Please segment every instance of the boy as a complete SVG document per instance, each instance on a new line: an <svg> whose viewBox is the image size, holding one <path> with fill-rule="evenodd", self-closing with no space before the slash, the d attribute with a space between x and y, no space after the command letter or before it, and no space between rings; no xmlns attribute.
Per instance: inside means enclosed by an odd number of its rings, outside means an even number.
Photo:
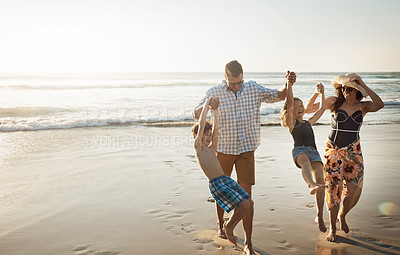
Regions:
<svg viewBox="0 0 400 255"><path fill-rule="evenodd" d="M218 97L209 97L206 101L203 107L198 123L193 126L192 131L195 140L194 145L196 157L200 167L209 180L209 186L211 194L217 203L228 213L232 210L234 211L228 221L224 223L223 230L228 239L236 246L237 244L233 231L238 222L243 218L253 205L253 202L247 192L236 182L224 174L217 157L216 152L218 140L218 123L217 110L213 110L214 126L206 120L207 114L210 109L210 102L213 100L218 100Z"/></svg>

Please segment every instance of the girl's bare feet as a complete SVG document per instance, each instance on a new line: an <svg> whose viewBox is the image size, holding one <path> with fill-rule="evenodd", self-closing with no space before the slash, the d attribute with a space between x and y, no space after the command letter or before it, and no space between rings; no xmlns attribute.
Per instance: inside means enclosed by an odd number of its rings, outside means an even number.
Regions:
<svg viewBox="0 0 400 255"><path fill-rule="evenodd" d="M312 184L308 184L308 185L310 192L311 195L314 195L319 189L323 189L327 187L326 185L314 183L310 183Z"/></svg>
<svg viewBox="0 0 400 255"><path fill-rule="evenodd" d="M324 222L323 217L320 217L316 216L315 221L317 223L319 228L321 232L325 233L327 230L327 229Z"/></svg>
<svg viewBox="0 0 400 255"><path fill-rule="evenodd" d="M235 238L233 231L233 228L228 227L227 225L228 225L226 221L223 225L223 230L225 233L228 240L236 246L237 246L236 240L236 236Z"/></svg>

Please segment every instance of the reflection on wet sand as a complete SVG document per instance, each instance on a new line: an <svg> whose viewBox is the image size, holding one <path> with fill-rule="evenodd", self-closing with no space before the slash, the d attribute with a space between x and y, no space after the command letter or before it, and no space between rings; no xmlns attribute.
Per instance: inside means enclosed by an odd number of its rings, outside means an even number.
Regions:
<svg viewBox="0 0 400 255"><path fill-rule="evenodd" d="M385 244L375 239L362 237L352 236L345 237L343 236L337 235L337 239L335 243L330 243L326 242L326 243L319 242L316 247L315 254L318 255L348 255L348 250L350 251L354 248L364 248L367 255L371 251L378 254L382 254L391 255L400 254L400 247L392 246L394 245Z"/></svg>

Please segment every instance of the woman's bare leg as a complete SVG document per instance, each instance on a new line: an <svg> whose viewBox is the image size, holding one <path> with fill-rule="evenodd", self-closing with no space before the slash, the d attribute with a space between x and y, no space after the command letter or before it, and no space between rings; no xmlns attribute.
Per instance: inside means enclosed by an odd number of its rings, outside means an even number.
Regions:
<svg viewBox="0 0 400 255"><path fill-rule="evenodd" d="M349 232L349 228L346 222L345 218L347 214L357 203L358 202L361 195L362 188L355 185L349 182L350 183L346 183L348 192L343 200L343 205L340 211L339 216L341 230L347 233Z"/></svg>
<svg viewBox="0 0 400 255"><path fill-rule="evenodd" d="M329 241L334 242L336 239L336 223L339 209L339 205L335 205L332 209L331 208L329 212L330 226L330 230L327 236L326 235L326 240Z"/></svg>

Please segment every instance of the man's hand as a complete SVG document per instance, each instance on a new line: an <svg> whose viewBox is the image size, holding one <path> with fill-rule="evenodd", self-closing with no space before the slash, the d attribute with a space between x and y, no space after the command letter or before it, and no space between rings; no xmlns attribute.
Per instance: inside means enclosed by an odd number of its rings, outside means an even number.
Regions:
<svg viewBox="0 0 400 255"><path fill-rule="evenodd" d="M297 77L295 73L293 72L287 71L286 78L286 80L292 84L294 84L296 81L296 77Z"/></svg>
<svg viewBox="0 0 400 255"><path fill-rule="evenodd" d="M216 110L219 106L220 102L219 97L212 97L210 104L210 106L212 110Z"/></svg>

